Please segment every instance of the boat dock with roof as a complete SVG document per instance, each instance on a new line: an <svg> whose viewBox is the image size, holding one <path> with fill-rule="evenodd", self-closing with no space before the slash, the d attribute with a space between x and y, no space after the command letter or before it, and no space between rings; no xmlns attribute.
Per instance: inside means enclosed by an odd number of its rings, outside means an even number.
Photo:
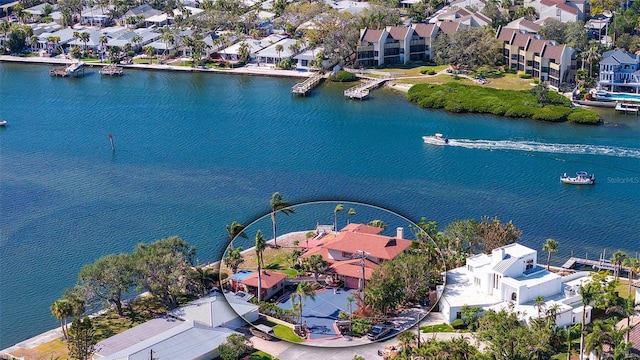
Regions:
<svg viewBox="0 0 640 360"><path fill-rule="evenodd" d="M75 62L65 67L54 68L50 70L50 76L59 76L63 77L84 75L84 68L85 62Z"/></svg>

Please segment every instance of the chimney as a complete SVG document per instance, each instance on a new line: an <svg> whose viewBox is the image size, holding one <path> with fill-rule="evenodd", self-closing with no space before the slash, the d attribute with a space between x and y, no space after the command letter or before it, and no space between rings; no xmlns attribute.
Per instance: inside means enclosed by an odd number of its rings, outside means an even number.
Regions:
<svg viewBox="0 0 640 360"><path fill-rule="evenodd" d="M396 236L397 239L403 239L403 227L397 227L397 231Z"/></svg>

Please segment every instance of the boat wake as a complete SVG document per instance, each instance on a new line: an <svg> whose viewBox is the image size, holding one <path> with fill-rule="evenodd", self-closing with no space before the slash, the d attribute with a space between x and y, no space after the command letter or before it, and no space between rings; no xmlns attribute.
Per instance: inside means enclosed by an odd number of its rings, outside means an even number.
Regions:
<svg viewBox="0 0 640 360"><path fill-rule="evenodd" d="M532 152L569 154L601 155L606 156L636 158L640 159L640 149L610 146L606 146L575 144L545 143L530 141L487 140L449 139L448 146L454 146L472 149L495 150L512 150Z"/></svg>

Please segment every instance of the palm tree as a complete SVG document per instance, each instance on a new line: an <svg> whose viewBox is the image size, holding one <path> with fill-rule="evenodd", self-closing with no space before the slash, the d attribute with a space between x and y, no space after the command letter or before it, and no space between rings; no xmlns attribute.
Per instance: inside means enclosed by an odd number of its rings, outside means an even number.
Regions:
<svg viewBox="0 0 640 360"><path fill-rule="evenodd" d="M373 220L368 223L369 227L370 226L376 227L384 229L386 229L387 225L381 220Z"/></svg>
<svg viewBox="0 0 640 360"><path fill-rule="evenodd" d="M149 64L153 64L153 56L155 53L155 48L154 48L151 46L145 46L143 49L145 54L148 56L149 60Z"/></svg>
<svg viewBox="0 0 640 360"><path fill-rule="evenodd" d="M234 274L237 273L239 267L245 260L242 254L243 248L241 247L233 248L230 246L226 256L223 261L226 266L231 269Z"/></svg>
<svg viewBox="0 0 640 360"><path fill-rule="evenodd" d="M165 48L162 56L166 56L166 54L169 49L169 45L174 43L174 38L172 33L170 29L168 28L164 28L164 27L159 30L161 33L161 39L164 44L165 44Z"/></svg>
<svg viewBox="0 0 640 360"><path fill-rule="evenodd" d="M68 318L72 316L73 312L73 307L70 301L66 299L59 299L52 304L50 309L53 316L59 319L64 339L68 339L67 324Z"/></svg>
<svg viewBox="0 0 640 360"><path fill-rule="evenodd" d="M594 59L595 61L600 60L601 56L596 45L595 45L590 47L590 48L586 50L586 54L585 56L589 65L589 77L591 78L592 74L592 70Z"/></svg>
<svg viewBox="0 0 640 360"><path fill-rule="evenodd" d="M349 295L346 300L347 300L347 306L349 313L349 319L351 319L352 315L352 306L355 301L355 297L351 295Z"/></svg>
<svg viewBox="0 0 640 360"><path fill-rule="evenodd" d="M408 330L403 332L398 335L398 340L400 344L403 351L402 350L403 355L406 352L410 352L410 348L411 346L417 338L416 334Z"/></svg>
<svg viewBox="0 0 640 360"><path fill-rule="evenodd" d="M580 330L580 328L576 325L578 324L572 324L574 325L567 326L564 330L566 334L567 348L567 360L571 360L571 346L573 337L577 335Z"/></svg>
<svg viewBox="0 0 640 360"><path fill-rule="evenodd" d="M628 343L629 341L629 333L631 329L631 317L635 315L639 312L636 308L633 300L630 296L622 300L621 304L610 307L606 310L606 313L610 313L613 312L618 314L626 318L627 322L626 331L627 329L625 342Z"/></svg>
<svg viewBox="0 0 640 360"><path fill-rule="evenodd" d="M617 250L617 251L613 253L610 260L615 266L616 267L615 272L615 280L618 280L619 277L622 264L625 260L628 257L626 253L620 250Z"/></svg>
<svg viewBox="0 0 640 360"><path fill-rule="evenodd" d="M337 231L337 213L344 210L345 209L343 205L341 204L337 204L333 211L334 215L334 223L333 230L336 231Z"/></svg>
<svg viewBox="0 0 640 360"><path fill-rule="evenodd" d="M315 295L318 288L318 283L311 283L303 281L297 285L296 290L296 294L298 298L298 302L300 307L299 318L302 323L302 309L304 306L303 300L309 298L313 301L315 301Z"/></svg>
<svg viewBox="0 0 640 360"><path fill-rule="evenodd" d="M255 249L257 258L258 274L258 291L257 298L259 303L262 299L262 285L261 283L262 273L263 253L266 248L266 242L260 230L258 230L255 237Z"/></svg>
<svg viewBox="0 0 640 360"><path fill-rule="evenodd" d="M544 306L545 300L544 296L537 296L534 300L534 305L537 309L538 313L538 318L542 317L541 316L542 308L543 304Z"/></svg>
<svg viewBox="0 0 640 360"><path fill-rule="evenodd" d="M277 212L281 212L288 216L289 215L295 213L294 209L291 206L282 196L279 192L275 192L272 196L270 202L271 210L271 218L273 226L273 232L274 246L277 247L277 223L276 216Z"/></svg>
<svg viewBox="0 0 640 360"><path fill-rule="evenodd" d="M356 210L354 208L350 208L347 213L347 225L350 224L350 217L356 214Z"/></svg>
<svg viewBox="0 0 640 360"><path fill-rule="evenodd" d="M280 54L284 49L282 45L281 44L277 44L275 47L275 51L277 52L278 56L278 61L280 58Z"/></svg>
<svg viewBox="0 0 640 360"><path fill-rule="evenodd" d="M631 287L634 280L634 275L639 273L640 271L640 259L634 258L629 256L624 260L623 265L625 265L628 269L628 293L631 294Z"/></svg>
<svg viewBox="0 0 640 360"><path fill-rule="evenodd" d="M82 32L80 35L80 40L84 43L84 47L83 49L85 52L87 48L87 44L90 40L90 36L88 32Z"/></svg>
<svg viewBox="0 0 640 360"><path fill-rule="evenodd" d="M580 285L579 290L579 295L581 296L581 300L583 308L582 313L581 333L580 346L580 360L584 360L584 345L586 314L586 308L595 298L595 292L591 286L586 286Z"/></svg>
<svg viewBox="0 0 640 360"><path fill-rule="evenodd" d="M226 229L229 239L230 244L237 236L239 236L245 239L249 237L244 232L245 226L235 221L233 221L231 225L226 225Z"/></svg>
<svg viewBox="0 0 640 360"><path fill-rule="evenodd" d="M550 269L550 261L551 255L552 253L556 253L558 250L558 242L552 238L548 238L543 245L542 250L548 252L547 267L548 272Z"/></svg>
<svg viewBox="0 0 640 360"><path fill-rule="evenodd" d="M137 35L132 36L131 41L137 49L143 40L143 39L140 35L136 34Z"/></svg>
<svg viewBox="0 0 640 360"><path fill-rule="evenodd" d="M30 44L32 52L33 52L37 49L38 39L39 39L37 35L32 35L30 38Z"/></svg>

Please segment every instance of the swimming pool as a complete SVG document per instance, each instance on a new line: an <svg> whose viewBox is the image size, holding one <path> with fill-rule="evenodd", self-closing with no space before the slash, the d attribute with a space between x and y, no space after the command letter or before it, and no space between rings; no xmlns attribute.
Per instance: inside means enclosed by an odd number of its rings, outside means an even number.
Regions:
<svg viewBox="0 0 640 360"><path fill-rule="evenodd" d="M596 99L602 101L629 101L640 102L640 94L624 93L614 93L602 91L598 91L596 94Z"/></svg>

